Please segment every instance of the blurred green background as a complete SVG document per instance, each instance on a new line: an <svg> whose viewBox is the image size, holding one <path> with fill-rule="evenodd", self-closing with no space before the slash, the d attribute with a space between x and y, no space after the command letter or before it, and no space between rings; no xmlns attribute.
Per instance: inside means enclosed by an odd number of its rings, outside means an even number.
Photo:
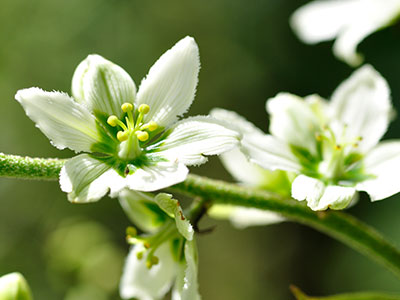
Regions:
<svg viewBox="0 0 400 300"><path fill-rule="evenodd" d="M310 47L301 43L289 28L288 19L292 11L308 1L288 0L196 0L183 1L175 0L2 0L0 11L0 151L4 153L45 157L72 157L71 150L57 151L26 116L13 96L18 89L35 86L48 90L70 91L70 84L74 68L90 53L98 53L124 67L138 85L156 59L182 37L189 35L194 36L200 48L202 66L196 99L189 115L206 114L215 106L235 110L267 131L268 120L264 108L266 99L281 91L287 91L301 95L316 93L328 97L339 83L354 71L333 57L330 42ZM123 260L128 250L124 237L124 230L129 223L116 200L106 198L93 205L71 205L56 182L26 181L0 178L0 275L17 270L25 275L32 288L36 299L65 299L69 300L118 299L117 286ZM398 281L389 272L339 243L311 229L292 223L240 230L233 229L228 223L206 220L202 226L218 224L213 234L199 236L200 266L200 288L203 299L265 299L280 300L293 299L288 290L289 284L296 284L310 294L328 294L361 290L382 290L400 292ZM388 80L391 87L394 105L400 109L400 26L397 24L371 36L359 46L369 62ZM400 197L396 196L374 204L363 194L360 202L349 211L381 231L400 246ZM232 180L215 157L206 166L191 169L195 173ZM400 137L400 119L393 122L386 138Z"/></svg>

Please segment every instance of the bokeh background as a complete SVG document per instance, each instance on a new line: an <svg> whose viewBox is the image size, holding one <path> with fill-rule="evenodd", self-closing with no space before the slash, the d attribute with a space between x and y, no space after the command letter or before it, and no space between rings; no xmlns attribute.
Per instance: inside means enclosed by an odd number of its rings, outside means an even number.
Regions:
<svg viewBox="0 0 400 300"><path fill-rule="evenodd" d="M196 99L189 115L206 114L215 106L234 110L251 120L262 129L267 130L268 120L264 107L266 99L283 90L302 95L317 93L327 98L339 83L351 74L352 69L332 56L330 42L312 46L304 45L295 37L288 24L290 13L308 1L288 0L192 0L188 1L170 0L1 0L0 13L0 152L43 157L72 157L72 151L55 149L27 117L13 96L18 89L35 86L48 90L70 91L70 81L76 65L90 53L98 53L124 67L138 84L158 57L186 34L195 37L200 49L202 66ZM107 198L94 204L76 205L69 203L56 182L30 181L0 178L0 274L16 271L23 272L30 284L36 299L98 300L118 298L117 287L123 261L128 249L123 235L129 222L115 200ZM296 284L310 294L327 294L364 290L380 290L400 292L398 281L389 272L343 245L311 229L289 222L271 226L237 230L225 222L205 220L202 226L217 225L213 234L199 236L200 266L200 289L203 299L265 299L280 300L293 299L288 290L289 284ZM400 109L400 28L398 24L372 35L358 47L367 59L388 81L391 87L394 105ZM370 203L365 194L350 212L380 230L391 240L400 245L400 196L395 196L377 203ZM194 173L232 180L215 157L206 166L191 169ZM400 137L400 119L393 122L386 138Z"/></svg>

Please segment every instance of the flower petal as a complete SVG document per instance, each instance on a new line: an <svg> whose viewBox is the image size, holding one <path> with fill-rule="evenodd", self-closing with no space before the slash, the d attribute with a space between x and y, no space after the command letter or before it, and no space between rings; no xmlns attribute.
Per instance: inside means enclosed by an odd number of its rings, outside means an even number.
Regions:
<svg viewBox="0 0 400 300"><path fill-rule="evenodd" d="M375 146L386 131L390 121L390 116L392 108L390 97L390 91L386 80L376 71L371 66L366 65L353 73L351 77L342 83L335 91L332 97L331 108L332 106L332 119L338 120L343 124L349 124L346 128L346 135L354 139L361 137L364 139L359 143L359 149L365 152Z"/></svg>
<svg viewBox="0 0 400 300"><path fill-rule="evenodd" d="M368 179L358 184L355 189L365 191L370 195L372 201L381 200L399 192L400 190L400 186L398 178L400 167L400 141L389 141L378 144L364 159L365 173L374 176L374 178Z"/></svg>
<svg viewBox="0 0 400 300"><path fill-rule="evenodd" d="M172 195L164 193L158 193L154 199L158 206L171 217L175 218L176 225L179 232L186 240L191 241L193 238L194 231L192 226L189 221L184 215L182 209L178 200L172 198Z"/></svg>
<svg viewBox="0 0 400 300"><path fill-rule="evenodd" d="M178 275L176 281L174 288L172 292L172 300L200 300L201 298L198 289L198 253L196 245L195 240L189 242L188 240L185 244L185 249L184 249L186 265L185 267L183 264Z"/></svg>
<svg viewBox="0 0 400 300"><path fill-rule="evenodd" d="M173 125L161 138L162 142L156 146L158 155L165 157L172 161L176 160L187 165L198 165L206 162L207 158L203 155L214 155L222 153L231 149L238 144L240 137L240 133L231 129L227 128L225 123L210 117L197 116L182 120Z"/></svg>
<svg viewBox="0 0 400 300"><path fill-rule="evenodd" d="M363 1L359 0L357 4L352 7L347 13L353 15L346 27L341 30L335 43L333 49L334 54L340 59L352 66L356 66L362 63L363 57L356 52L358 44L365 38L372 33L390 24L392 20L398 16L400 8L400 4L398 0L386 1L375 1L377 0ZM340 17L336 19L341 19L341 15Z"/></svg>
<svg viewBox="0 0 400 300"><path fill-rule="evenodd" d="M317 1L313 1L301 7L295 11L290 20L291 25L294 31L303 42L311 44L317 43L322 41L334 39L339 34L343 27L350 23L357 11L361 9L362 2L366 2L367 1L353 0L326 0L322 1L318 0Z"/></svg>
<svg viewBox="0 0 400 300"><path fill-rule="evenodd" d="M125 189L119 193L119 201L126 214L133 223L139 228L143 231L148 232L153 232L160 228L164 223L168 217L165 214L158 206L154 201L154 198L152 194L149 194Z"/></svg>
<svg viewBox="0 0 400 300"><path fill-rule="evenodd" d="M270 131L272 135L296 147L308 150L312 155L316 155L316 135L320 130L320 125L318 116L314 112L311 105L306 101L299 97L288 93L281 93L273 98L268 100L266 104L267 110L271 117L270 122Z"/></svg>
<svg viewBox="0 0 400 300"><path fill-rule="evenodd" d="M249 161L258 165L265 169L274 171L275 170L282 170L294 172L298 173L301 171L302 167L300 163L296 157L295 157L290 148L285 142L279 140L273 136L269 135L266 135L256 140L248 138L242 139L242 148L244 153L249 159Z"/></svg>
<svg viewBox="0 0 400 300"><path fill-rule="evenodd" d="M336 209L344 209L350 205L356 195L356 189L352 187L347 187L332 185L325 186L325 184L320 180L303 175L297 176L292 185L292 197L300 201L306 200L309 207L315 211L326 210L327 208Z"/></svg>
<svg viewBox="0 0 400 300"><path fill-rule="evenodd" d="M150 270L146 266L146 257L143 257L140 261L137 257L137 253L144 251L146 249L141 245L135 245L131 250L127 258L120 284L120 295L122 299L126 299L137 298L143 300L148 300L161 299L169 290L176 275L176 262L175 262L171 252L169 243L164 243L155 251L155 255L159 258L159 264L152 266Z"/></svg>
<svg viewBox="0 0 400 300"><path fill-rule="evenodd" d="M124 181L124 185L129 188L135 190L148 192L158 190L176 184L185 180L187 176L188 172L187 168L184 164L176 162L165 161L149 166L144 166L136 170L132 175L128 175ZM111 196L115 196L119 192L118 188L111 190Z"/></svg>
<svg viewBox="0 0 400 300"><path fill-rule="evenodd" d="M27 115L35 122L37 127L48 137L53 145L60 149L69 148L77 152L82 151L90 152L93 145L101 140L94 116L83 106L76 102L66 94L57 92L47 92L37 88L31 88L18 91L14 98L23 106Z"/></svg>
<svg viewBox="0 0 400 300"><path fill-rule="evenodd" d="M145 116L144 121L155 121L160 127L165 127L176 121L178 116L180 116L186 112L193 101L198 80L198 74L200 66L199 55L199 51L196 43L192 37L186 37L181 40L173 47L161 56L157 62L152 66L147 76L141 83L137 97L137 105L146 104L150 106L150 112Z"/></svg>
<svg viewBox="0 0 400 300"><path fill-rule="evenodd" d="M253 208L249 208L229 205L222 205L214 205L208 210L207 214L211 217L217 219L228 219L235 227L239 229L243 229L251 226L255 226L268 225L278 223L286 220L277 214L271 212Z"/></svg>
<svg viewBox="0 0 400 300"><path fill-rule="evenodd" d="M323 182L317 179L313 178L304 175L300 175L295 178L292 184L292 197L297 200L301 201L306 200L309 207L314 210L319 206L319 202L325 190L325 186Z"/></svg>
<svg viewBox="0 0 400 300"><path fill-rule="evenodd" d="M81 62L76 69L72 81L72 93L75 100L86 105L93 113L100 113L106 116L114 115L121 117L123 113L120 106L124 103L134 103L136 92L136 88L134 82L127 72L117 65L109 61L98 55L89 55L86 59Z"/></svg>
<svg viewBox="0 0 400 300"><path fill-rule="evenodd" d="M107 193L110 186L115 184L118 175L122 180L124 179L120 176L106 164L86 154L82 154L77 156L76 156L66 162L61 171L60 176L60 184L62 191L67 192L69 201L79 203L84 203L97 201Z"/></svg>

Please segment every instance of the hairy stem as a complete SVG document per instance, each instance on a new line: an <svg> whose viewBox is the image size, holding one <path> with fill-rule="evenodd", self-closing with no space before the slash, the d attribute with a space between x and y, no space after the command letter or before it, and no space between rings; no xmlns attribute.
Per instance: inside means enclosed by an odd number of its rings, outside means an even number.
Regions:
<svg viewBox="0 0 400 300"><path fill-rule="evenodd" d="M212 203L228 204L255 208L275 212L286 218L306 225L316 229L336 239L385 266L400 278L400 251L372 228L353 217L343 212L332 211L316 212L311 210L302 203L267 192L194 175L189 175L185 181L169 188L174 191L193 196L198 196L208 200ZM16 178L58 180L58 174L65 160L34 158L0 154L0 176Z"/></svg>

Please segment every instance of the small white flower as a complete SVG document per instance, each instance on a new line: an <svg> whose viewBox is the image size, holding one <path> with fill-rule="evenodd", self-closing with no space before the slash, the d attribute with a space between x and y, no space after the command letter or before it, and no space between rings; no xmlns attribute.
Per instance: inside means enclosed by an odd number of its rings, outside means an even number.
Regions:
<svg viewBox="0 0 400 300"><path fill-rule="evenodd" d="M194 232L190 223L186 218L177 200L173 199L171 195L165 194L152 195L139 192L125 190L120 193L120 201L125 211L133 222L138 225L143 225L143 220L148 219L144 224L153 224L148 234L138 235L134 232L128 235L128 242L134 244L127 258L120 284L120 294L123 299L137 298L143 300L162 299L172 286L172 300L199 300L197 277L198 256L196 244L193 236ZM158 225L154 223L154 214L158 214Z"/></svg>
<svg viewBox="0 0 400 300"><path fill-rule="evenodd" d="M363 59L361 55L357 53L356 48L361 41L370 34L391 24L400 15L400 0L316 0L301 7L294 13L291 19L291 25L297 34L304 42L312 44L336 38L333 49L334 54L340 59L353 66L360 65Z"/></svg>
<svg viewBox="0 0 400 300"><path fill-rule="evenodd" d="M235 148L220 155L221 160L223 165L236 180L243 185L255 187L275 192L285 196L290 195L290 189L292 177L288 172L278 170L272 171L262 168L256 164L249 161L242 151L245 151L245 147L235 147ZM207 211L211 217L219 219L229 219L235 227L242 229L249 226L266 225L282 222L285 219L274 213L253 208L249 208L230 205L219 204L215 204ZM234 112L216 108L211 111L210 115L216 119L223 120L231 125L231 127L241 133L243 137L240 144L245 145L253 142L257 143L260 138L262 139L265 134L244 118Z"/></svg>
<svg viewBox="0 0 400 300"><path fill-rule="evenodd" d="M69 148L77 152L87 152L69 160L62 169L60 176L61 189L68 193L69 200L75 202L89 202L98 200L110 190L112 197L125 187L135 190L146 191L154 191L183 181L188 173L187 165L198 165L207 161L205 155L213 155L229 150L238 142L239 134L225 127L222 122L208 117L199 116L177 121L179 116L186 112L194 99L200 65L198 48L193 38L187 37L180 41L154 64L146 78L142 81L137 95L135 84L129 75L120 67L98 55L91 55L78 66L72 80L72 98L66 94L58 92L46 92L37 88L20 90L16 95L16 100L21 103L27 114L50 140L53 145L60 149Z"/></svg>
<svg viewBox="0 0 400 300"><path fill-rule="evenodd" d="M32 296L31 291L23 275L17 272L13 272L15 273L10 273L0 277L0 300L12 300L16 299L21 300L33 300Z"/></svg>
<svg viewBox="0 0 400 300"><path fill-rule="evenodd" d="M400 191L400 186L396 175L400 167L400 141L388 141L377 144L388 128L392 112L390 93L387 83L371 66L363 66L337 88L330 103L316 95L309 96L304 99L288 93L282 93L267 101L267 110L271 116L270 129L271 135L259 133L256 138L243 138L242 145L243 151L251 161L266 169L294 172L297 176L292 184L292 196L298 200L306 200L309 207L314 210L342 209L350 205L357 195L356 191L366 191L373 201L388 197Z"/></svg>

